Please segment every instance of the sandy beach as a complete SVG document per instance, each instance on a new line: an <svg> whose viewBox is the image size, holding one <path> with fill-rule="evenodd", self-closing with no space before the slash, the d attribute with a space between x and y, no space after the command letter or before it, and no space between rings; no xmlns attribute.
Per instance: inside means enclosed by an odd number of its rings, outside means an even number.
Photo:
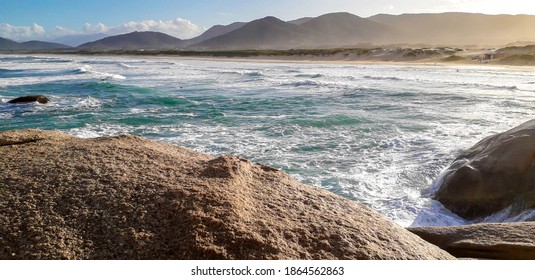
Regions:
<svg viewBox="0 0 535 280"><path fill-rule="evenodd" d="M135 54L121 55L119 56L137 58L144 56L154 58L160 58L164 60L170 59L231 62L286 63L309 64L332 64L349 65L353 64L374 65L396 65L442 67L467 67L465 66L494 67L512 69L524 71L535 69L535 65L531 65L527 62L522 65L511 64L498 59L476 59L477 57L484 58L485 54L490 52L487 50L472 50L468 49L454 55L460 59L452 60L447 59L452 55L443 54L430 56L426 55L415 57L407 58L404 53L391 54L395 50L382 50L381 54L364 56L350 55L344 53L340 53L332 55L263 55L241 56L186 55L160 54ZM412 51L412 49L408 49L405 51ZM106 55L115 55L113 54L103 54Z"/></svg>

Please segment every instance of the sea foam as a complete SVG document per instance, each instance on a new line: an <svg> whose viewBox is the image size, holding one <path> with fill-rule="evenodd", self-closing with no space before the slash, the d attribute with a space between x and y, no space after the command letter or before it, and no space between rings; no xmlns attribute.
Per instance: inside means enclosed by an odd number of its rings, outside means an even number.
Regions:
<svg viewBox="0 0 535 280"><path fill-rule="evenodd" d="M506 130L531 118L534 107L535 73L499 68L464 67L458 72L448 67L367 65L346 65L175 60L168 62L148 57L138 61L130 57L36 56L32 57L1 55L0 68L20 76L0 79L1 97L4 102L13 96L42 94L50 97L51 102L45 106L33 105L1 108L0 130L27 128L59 129L81 137L90 137L128 133L165 141L214 155L233 154L286 171L302 182L363 203L402 225L452 225L470 223L457 217L432 199L433 183L458 154L489 135ZM527 220L531 214L525 213L514 220ZM500 220L499 216L488 219Z"/></svg>

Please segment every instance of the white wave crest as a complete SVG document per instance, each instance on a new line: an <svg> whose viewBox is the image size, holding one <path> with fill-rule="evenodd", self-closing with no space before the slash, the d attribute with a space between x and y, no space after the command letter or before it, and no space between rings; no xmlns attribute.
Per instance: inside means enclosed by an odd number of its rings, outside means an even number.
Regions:
<svg viewBox="0 0 535 280"><path fill-rule="evenodd" d="M113 136L131 133L132 129L131 127L118 125L108 124L100 124L98 125L87 125L83 127L70 129L68 132L70 134L82 138L92 138L104 136Z"/></svg>
<svg viewBox="0 0 535 280"><path fill-rule="evenodd" d="M119 74L115 74L106 72L102 72L94 70L91 66L87 65L84 65L79 67L74 70L75 73L80 74L84 74L90 76L91 78L95 78L101 80L124 80L127 78Z"/></svg>
<svg viewBox="0 0 535 280"><path fill-rule="evenodd" d="M124 63L119 63L118 65L123 68L126 69L133 69L138 67L131 65Z"/></svg>

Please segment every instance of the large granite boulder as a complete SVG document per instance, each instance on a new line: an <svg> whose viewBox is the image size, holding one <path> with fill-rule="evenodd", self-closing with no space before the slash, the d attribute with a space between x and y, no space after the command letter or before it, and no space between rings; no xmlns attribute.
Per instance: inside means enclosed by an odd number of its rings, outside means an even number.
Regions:
<svg viewBox="0 0 535 280"><path fill-rule="evenodd" d="M132 136L80 139L57 132L24 130L0 132L0 259L452 259L451 255L382 217L367 207L323 190L300 184L283 172L231 156L213 157L175 146Z"/></svg>
<svg viewBox="0 0 535 280"><path fill-rule="evenodd" d="M455 256L461 258L508 259L535 259L535 223L531 222L523 222L521 223L499 223L479 224L464 226L442 227L429 227L409 228L410 231L418 235L427 241L440 247Z"/></svg>
<svg viewBox="0 0 535 280"><path fill-rule="evenodd" d="M467 219L482 218L510 207L512 215L518 214L527 209L535 207L535 119L525 123L508 131L491 136L484 139L471 148L467 150L454 161L443 176L441 184L435 196L444 206L456 214Z"/></svg>

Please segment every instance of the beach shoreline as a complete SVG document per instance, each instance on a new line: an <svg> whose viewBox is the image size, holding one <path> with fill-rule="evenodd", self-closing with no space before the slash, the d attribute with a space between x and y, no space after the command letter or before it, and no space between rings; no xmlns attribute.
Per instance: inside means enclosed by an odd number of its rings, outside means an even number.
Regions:
<svg viewBox="0 0 535 280"><path fill-rule="evenodd" d="M490 63L474 63L470 61L462 62L450 62L430 60L401 61L391 60L381 61L383 60L349 60L317 58L311 59L301 59L294 57L270 57L266 56L254 57L218 57L202 56L194 57L188 56L160 55L156 57L169 58L174 58L182 60L211 61L236 62L274 63L316 64L349 65L395 65L418 66L428 66L433 67L437 66L444 67L475 66L504 68L515 69L535 69L535 66L528 66L509 65ZM153 57L155 56L148 55L147 57ZM137 55L131 57L138 57Z"/></svg>
<svg viewBox="0 0 535 280"><path fill-rule="evenodd" d="M449 67L453 68L472 67L505 68L505 69L523 71L531 71L535 70L535 66L531 65L516 65L500 64L495 62L485 63L480 63L469 61L442 61L434 59L428 59L408 61L398 60L369 60L363 59L345 60L334 58L317 57L309 58L303 58L288 56L280 56L234 57L193 56L167 55L117 55L113 54L112 56L132 57L133 58L146 57L154 59L160 58L165 60L169 59L199 61L230 62L259 63L267 63L274 64L279 63L321 65L373 65L419 67Z"/></svg>
<svg viewBox="0 0 535 280"><path fill-rule="evenodd" d="M156 56L175 57L186 60L200 60L250 62L285 63L316 64L334 64L349 65L353 64L376 65L396 65L419 66L463 67L465 66L476 67L493 67L524 70L531 70L535 69L535 65L531 65L527 62L524 64L518 64L506 63L500 59L500 55L494 54L492 59L484 59L489 50L483 49L468 49L452 54L446 51L431 55L423 54L411 55L422 49L412 49L381 49L375 53L373 48L368 50L370 54L351 54L351 52L343 52L325 55L258 55L242 57L238 56L222 56L208 55L204 56L188 55L158 55ZM448 49L450 48L437 48L430 51ZM449 59L454 56L456 59Z"/></svg>
<svg viewBox="0 0 535 280"><path fill-rule="evenodd" d="M113 50L107 51L45 52L0 52L4 55L42 55L69 56L73 55L88 56L144 57L170 59L206 61L241 62L270 63L328 64L352 65L356 64L367 65L396 65L419 66L464 67L493 67L524 70L534 70L535 66L529 61L507 60L514 55L502 53L498 50L476 49L470 49L453 51L453 48L442 47L438 48L430 48L416 49L408 48L384 49L380 48L374 49L337 49L283 50L242 50L220 51L144 50Z"/></svg>

